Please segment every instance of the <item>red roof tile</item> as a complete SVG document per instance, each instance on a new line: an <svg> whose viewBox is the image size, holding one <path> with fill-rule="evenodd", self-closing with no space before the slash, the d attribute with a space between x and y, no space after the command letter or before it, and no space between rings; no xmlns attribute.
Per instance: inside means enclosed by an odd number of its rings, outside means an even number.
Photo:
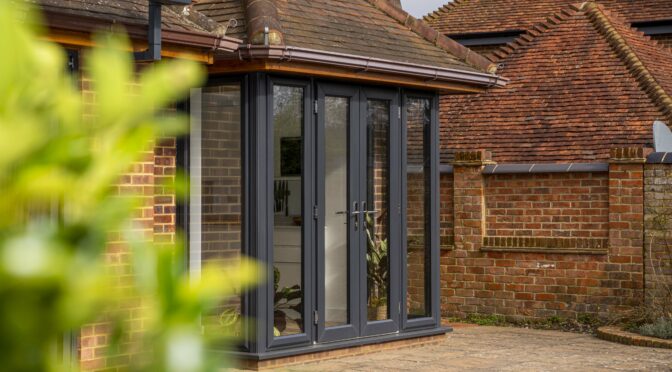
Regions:
<svg viewBox="0 0 672 372"><path fill-rule="evenodd" d="M424 22L415 19L402 10L395 8L389 10L387 1L379 0L277 0L275 3L284 38L285 45L332 52L384 59L394 61L449 68L494 73L494 66L489 61L428 27ZM198 11L222 24L228 23L230 19L236 19L238 25L230 29L227 35L247 41L246 15L242 0L201 0L193 7Z"/></svg>
<svg viewBox="0 0 672 372"><path fill-rule="evenodd" d="M44 10L53 12L100 19L106 21L112 21L129 25L146 25L148 21L148 0L25 0L28 2L36 3ZM162 7L162 16L163 28L169 30L183 31L201 33L207 33L208 31L180 14L170 7Z"/></svg>
<svg viewBox="0 0 672 372"><path fill-rule="evenodd" d="M506 87L493 89L474 96L443 96L441 107L442 155L443 161L450 161L455 151L482 149L493 151L493 160L503 163L532 162L580 162L603 161L609 158L609 149L615 147L651 145L652 141L652 125L654 120L672 121L672 52L661 47L638 31L631 29L623 18L592 3L586 3L581 8L570 6L547 21L534 27L498 54L503 58L499 73L511 79Z"/></svg>
<svg viewBox="0 0 672 372"><path fill-rule="evenodd" d="M460 34L494 32L517 30L525 30L568 5L576 3L577 0L454 0L438 10L426 16L425 20L433 27L446 34ZM599 3L612 10L624 15L629 22L668 20L672 19L672 1L668 0L600 0Z"/></svg>

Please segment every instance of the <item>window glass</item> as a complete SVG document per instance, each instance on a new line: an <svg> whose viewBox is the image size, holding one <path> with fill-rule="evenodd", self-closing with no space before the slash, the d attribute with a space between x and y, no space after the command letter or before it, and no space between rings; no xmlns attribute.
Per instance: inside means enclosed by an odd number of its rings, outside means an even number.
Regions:
<svg viewBox="0 0 672 372"><path fill-rule="evenodd" d="M304 88L279 85L275 85L273 91L273 144L274 152L273 177L273 193L274 197L273 208L274 224L273 228L274 312L273 332L276 337L304 333L303 300L304 296L303 289L303 208L302 185L304 165L303 160Z"/></svg>
<svg viewBox="0 0 672 372"><path fill-rule="evenodd" d="M407 270L407 306L409 318L418 318L431 316L429 303L430 299L430 263L429 228L430 176L429 139L431 123L431 100L427 98L418 98L410 97L406 99L407 120L406 124L407 136L407 147L406 160L407 166L406 181L407 187L406 204Z"/></svg>
<svg viewBox="0 0 672 372"><path fill-rule="evenodd" d="M214 262L224 264L236 264L241 257L243 236L243 195L241 101L241 92L240 83L193 89L191 97L190 172L189 245L190 267L192 276L198 276L202 266L208 262ZM228 335L241 336L241 296L234 296L218 304L203 315L203 323L207 333L217 335Z"/></svg>

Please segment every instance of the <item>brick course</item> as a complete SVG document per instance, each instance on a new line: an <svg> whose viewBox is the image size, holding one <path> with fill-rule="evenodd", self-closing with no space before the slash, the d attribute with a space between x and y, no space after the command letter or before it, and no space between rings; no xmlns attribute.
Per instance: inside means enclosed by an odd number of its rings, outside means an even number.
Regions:
<svg viewBox="0 0 672 372"><path fill-rule="evenodd" d="M645 240L645 249L646 297L648 304L654 304L663 297L672 295L672 164L646 164L645 169L645 229L646 233Z"/></svg>
<svg viewBox="0 0 672 372"><path fill-rule="evenodd" d="M488 236L504 236L555 237L607 238L608 232L608 178L606 174L597 173L494 175L485 177L486 221L486 232Z"/></svg>
<svg viewBox="0 0 672 372"><path fill-rule="evenodd" d="M643 209L644 191L643 152L639 149L622 149L613 153L609 173L580 173L501 175L482 175L483 166L490 160L486 152L457 153L454 168L454 186L447 182L442 183L442 196L453 194L454 215L442 207L442 221L454 221L455 250L441 252L441 307L444 315L463 316L472 313L499 314L515 318L542 318L553 316L575 318L582 313L605 315L629 309L642 303L644 278L643 271ZM447 226L442 226L443 231L451 231Z"/></svg>
<svg viewBox="0 0 672 372"><path fill-rule="evenodd" d="M140 155L141 160L132 165L128 172L120 176L118 182L112 186L115 193L121 197L127 196L140 197L140 204L133 213L130 232L147 241L152 241L154 237L155 225L155 166L156 158L153 144L148 144L147 151ZM102 370L111 371L124 370L134 355L118 355L112 358L105 355L109 340L110 325L106 318L107 314L102 314L100 318L95 322L82 327L79 336L79 346L80 368L84 370ZM133 278L132 263L125 238L121 232L110 232L105 254L105 260L111 273L117 278L113 284L121 288L129 287ZM115 310L130 322L133 329L142 330L142 301L138 299L130 299ZM92 115L97 101L92 81L85 70L81 72L79 84L85 104L85 113L91 121L96 120ZM132 345L134 341L133 336L122 341L127 346Z"/></svg>

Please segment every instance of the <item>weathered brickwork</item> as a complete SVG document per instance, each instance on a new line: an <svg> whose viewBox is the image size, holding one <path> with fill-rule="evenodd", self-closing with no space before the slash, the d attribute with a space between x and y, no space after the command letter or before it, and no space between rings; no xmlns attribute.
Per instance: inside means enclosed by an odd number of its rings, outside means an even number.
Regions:
<svg viewBox="0 0 672 372"><path fill-rule="evenodd" d="M114 186L119 196L136 196L141 195L141 206L135 211L132 223L133 228L130 232L142 237L148 241L153 240L154 221L154 153L148 150L143 156L143 161L134 164L129 172L121 176L118 184ZM123 370L129 363L133 355L119 355L112 358L106 355L109 338L110 326L104 314L97 322L86 326L81 329L79 341L80 367L84 370L104 370L108 371ZM115 282L120 288L129 287L133 281L132 264L125 237L121 233L110 232L105 258L110 271L114 276ZM130 322L129 326L134 330L141 331L143 322L142 315L142 299L129 299L119 308L114 310ZM132 337L123 341L131 344L136 340Z"/></svg>
<svg viewBox="0 0 672 372"><path fill-rule="evenodd" d="M176 167L176 138L162 138L157 144L154 149L154 178L155 186L154 201L153 205L154 209L154 241L162 243L175 243L176 221L176 199L173 187L175 181Z"/></svg>
<svg viewBox="0 0 672 372"><path fill-rule="evenodd" d="M573 318L582 313L604 315L629 309L643 302L643 207L644 193L643 152L629 149L613 153L609 172L585 173L540 173L516 175L482 175L482 169L489 160L486 152L457 153L452 183L442 182L442 198L452 194L453 214L442 204L442 222L454 221L455 250L441 252L441 307L444 315L463 316L472 313L498 314L515 318L542 318L553 316ZM444 224L441 231L451 231Z"/></svg>
<svg viewBox="0 0 672 372"><path fill-rule="evenodd" d="M672 164L647 164L645 170L645 262L647 303L656 303L661 297L672 296Z"/></svg>
<svg viewBox="0 0 672 372"><path fill-rule="evenodd" d="M452 191L453 187L453 174L443 173L440 176L440 224L441 246L442 249L452 249L454 242L454 208L453 199L454 195Z"/></svg>
<svg viewBox="0 0 672 372"><path fill-rule="evenodd" d="M486 232L488 236L566 237L587 238L606 238L608 234L608 174L598 173L553 173L547 174L493 175L485 177L486 221Z"/></svg>
<svg viewBox="0 0 672 372"><path fill-rule="evenodd" d="M120 176L119 181L113 186L115 193L121 197L127 196L140 197L140 204L133 214L130 231L126 231L147 241L169 241L173 239L174 229L174 196L169 196L168 190L159 185L174 175L175 142L168 139L157 145L148 144L148 150L140 155L142 160L132 165L128 172ZM111 327L104 313L96 322L82 327L78 338L80 366L81 370L94 371L100 370L111 371L126 370L131 360L140 354L117 355L113 357L106 355ZM125 236L119 232L110 232L105 257L108 268L115 278L115 284L122 288L131 286L133 280L132 263ZM135 342L137 333L143 329L142 300L130 298L114 310L128 322L127 326L133 331L130 336L121 342L131 351ZM92 81L84 70L80 77L80 87L85 103L85 113L92 120L96 120L92 116L96 101Z"/></svg>

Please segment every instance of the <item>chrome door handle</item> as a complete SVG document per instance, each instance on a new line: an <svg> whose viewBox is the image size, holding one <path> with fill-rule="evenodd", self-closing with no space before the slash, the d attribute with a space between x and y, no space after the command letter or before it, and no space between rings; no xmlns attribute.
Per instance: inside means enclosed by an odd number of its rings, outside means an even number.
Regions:
<svg viewBox="0 0 672 372"><path fill-rule="evenodd" d="M338 211L334 213L337 215L349 215L353 217L358 215L363 212L357 210L357 202L354 202L353 205L353 212L348 211L350 210Z"/></svg>
<svg viewBox="0 0 672 372"><path fill-rule="evenodd" d="M376 210L367 210L367 202L363 201L362 202L362 211L359 212L366 215L371 215L380 213L380 211Z"/></svg>

